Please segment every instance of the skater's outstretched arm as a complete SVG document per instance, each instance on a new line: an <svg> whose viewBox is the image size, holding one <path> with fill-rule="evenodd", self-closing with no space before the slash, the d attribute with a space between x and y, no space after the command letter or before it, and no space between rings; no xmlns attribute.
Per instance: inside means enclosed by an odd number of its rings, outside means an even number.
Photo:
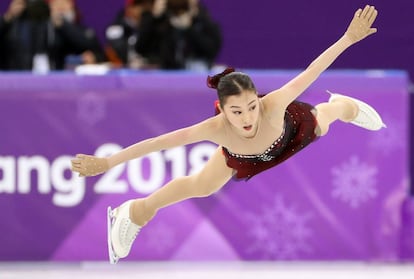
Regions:
<svg viewBox="0 0 414 279"><path fill-rule="evenodd" d="M215 116L194 125L180 129L152 138L140 141L106 158L101 158L90 155L81 154L77 154L75 159L71 161L72 167L72 171L78 172L80 176L92 176L100 174L121 163L143 156L152 152L164 150L205 140L220 144L220 131L221 117Z"/></svg>
<svg viewBox="0 0 414 279"><path fill-rule="evenodd" d="M376 18L378 13L376 9L372 6L367 5L364 9L358 9L355 13L353 18L346 31L342 37L327 49L319 56L301 73L282 87L266 95L264 99L271 107L278 108L280 111L280 106L286 107L309 87L319 76L325 70L336 60L336 58L350 46L376 32L377 29L371 27Z"/></svg>

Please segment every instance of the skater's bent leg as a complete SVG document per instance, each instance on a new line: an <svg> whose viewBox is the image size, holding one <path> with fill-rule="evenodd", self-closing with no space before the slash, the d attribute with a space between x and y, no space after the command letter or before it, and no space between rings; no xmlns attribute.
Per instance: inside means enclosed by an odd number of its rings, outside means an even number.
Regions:
<svg viewBox="0 0 414 279"><path fill-rule="evenodd" d="M350 100L345 98L339 98L332 101L333 102L322 103L315 106L317 112L316 116L320 132L319 136L323 136L328 132L330 124L337 120L341 121L346 122L352 121L356 116L358 112L358 108L356 104Z"/></svg>
<svg viewBox="0 0 414 279"><path fill-rule="evenodd" d="M225 158L222 153L220 146L209 160L201 171L191 176L186 176L174 179L147 197L145 198L135 200L132 204L130 213L131 219L133 222L141 226L145 225L156 213L159 209L193 197L203 197L208 196L217 191L224 185L227 183L232 176L233 170L226 165Z"/></svg>

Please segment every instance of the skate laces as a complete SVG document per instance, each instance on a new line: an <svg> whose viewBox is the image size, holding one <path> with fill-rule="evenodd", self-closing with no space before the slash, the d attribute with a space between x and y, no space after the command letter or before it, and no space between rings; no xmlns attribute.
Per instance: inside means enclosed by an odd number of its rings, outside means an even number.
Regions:
<svg viewBox="0 0 414 279"><path fill-rule="evenodd" d="M120 231L120 242L122 246L130 248L130 247L136 238L138 234L140 231L141 227L133 223L132 222L129 218L124 218L121 220Z"/></svg>

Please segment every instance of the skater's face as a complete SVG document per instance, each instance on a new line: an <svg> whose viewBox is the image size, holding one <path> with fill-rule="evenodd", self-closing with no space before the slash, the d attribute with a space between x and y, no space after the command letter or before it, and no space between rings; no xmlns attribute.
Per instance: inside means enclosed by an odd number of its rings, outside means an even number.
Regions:
<svg viewBox="0 0 414 279"><path fill-rule="evenodd" d="M258 127L258 123L260 112L259 99L256 93L257 92L244 90L241 94L228 96L225 103L223 107L223 112L232 126L233 126L238 134L244 137L249 138L253 137L256 135Z"/></svg>

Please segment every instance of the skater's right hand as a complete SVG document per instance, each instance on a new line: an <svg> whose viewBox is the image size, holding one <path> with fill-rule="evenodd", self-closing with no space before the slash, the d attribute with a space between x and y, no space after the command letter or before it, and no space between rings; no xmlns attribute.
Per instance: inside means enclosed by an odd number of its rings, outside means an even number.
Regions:
<svg viewBox="0 0 414 279"><path fill-rule="evenodd" d="M355 43L359 41L372 34L377 32L377 28L370 28L374 22L376 18L378 13L374 6L366 5L364 9L358 9L355 13L353 18L345 33L345 35L349 38L352 43Z"/></svg>
<svg viewBox="0 0 414 279"><path fill-rule="evenodd" d="M81 154L77 154L75 159L71 160L72 167L72 171L77 172L78 172L80 177L89 176L93 176L106 172L109 168L108 160L105 158L101 158L89 155Z"/></svg>

